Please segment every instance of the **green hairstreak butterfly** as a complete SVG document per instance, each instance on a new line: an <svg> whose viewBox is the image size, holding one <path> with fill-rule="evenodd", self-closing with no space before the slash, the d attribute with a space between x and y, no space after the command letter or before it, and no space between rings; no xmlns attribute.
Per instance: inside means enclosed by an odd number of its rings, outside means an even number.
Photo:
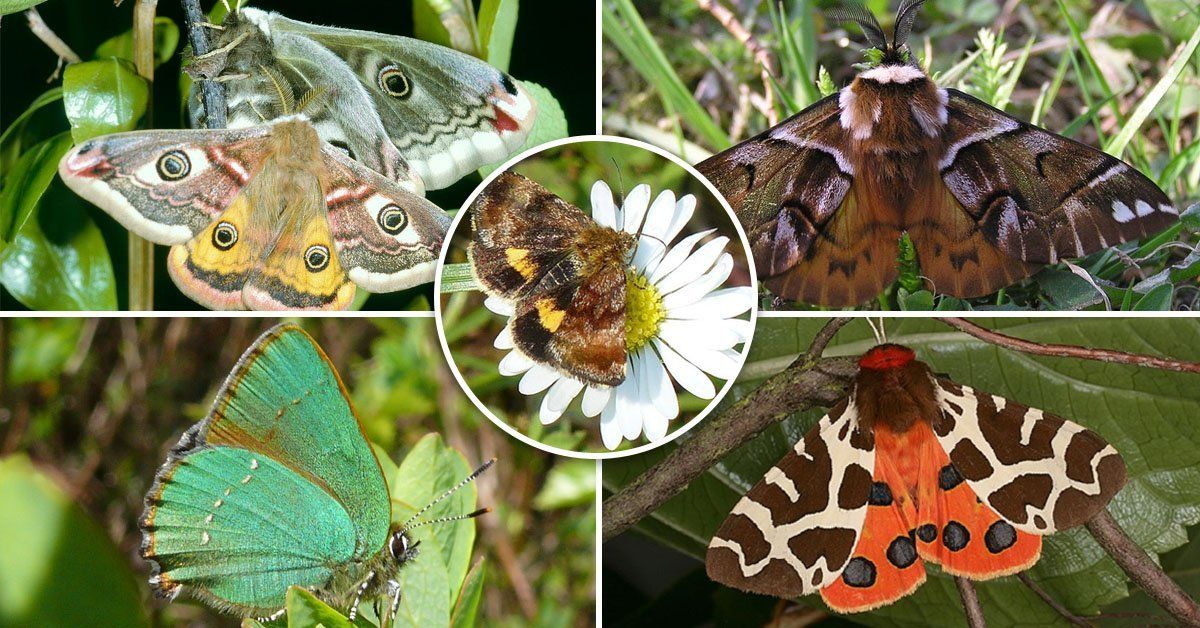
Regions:
<svg viewBox="0 0 1200 628"><path fill-rule="evenodd" d="M153 562L152 587L158 595L173 599L183 589L217 609L247 617L276 618L282 614L289 585L304 587L354 619L361 599L375 599L384 626L395 616L401 594L396 574L418 551L409 532L417 526L474 517L489 510L431 520L420 519L429 508L475 478L492 464L491 460L401 524L392 524L388 484L332 363L312 337L295 325L281 324L266 332L247 350L223 384L207 417L186 432L159 470L147 496L141 521L143 558ZM377 604L385 596L391 602L384 611Z"/></svg>

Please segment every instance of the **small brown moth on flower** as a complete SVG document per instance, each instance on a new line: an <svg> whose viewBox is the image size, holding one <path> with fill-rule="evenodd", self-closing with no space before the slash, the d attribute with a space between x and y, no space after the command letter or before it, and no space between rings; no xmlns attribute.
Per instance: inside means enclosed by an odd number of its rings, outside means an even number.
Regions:
<svg viewBox="0 0 1200 628"><path fill-rule="evenodd" d="M858 74L848 86L776 126L697 165L729 201L747 231L759 276L770 291L784 298L829 306L853 306L873 298L897 278L897 242L905 231L912 239L922 273L933 291L960 297L986 296L1064 258L1084 256L1112 245L1154 234L1178 220L1178 211L1152 181L1129 165L1096 149L1027 124L959 90L938 87L915 62L905 43L922 0L904 0L890 44L875 19L861 5L845 16L859 23L872 46L881 53L881 63Z"/></svg>

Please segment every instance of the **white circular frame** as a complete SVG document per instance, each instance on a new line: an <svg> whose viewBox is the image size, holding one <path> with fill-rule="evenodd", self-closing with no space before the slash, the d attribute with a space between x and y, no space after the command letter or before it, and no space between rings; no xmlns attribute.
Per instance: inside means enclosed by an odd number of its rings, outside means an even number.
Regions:
<svg viewBox="0 0 1200 628"><path fill-rule="evenodd" d="M724 196L692 166L673 154L642 141L616 136L590 134L574 136L544 143L521 152L498 167L482 181L468 197L451 222L435 269L433 309L438 340L451 371L459 386L476 407L494 424L511 436L528 445L549 453L573 458L598 460L622 458L645 452L670 442L694 427L709 414L727 394L737 377L727 380L706 407L687 422L671 431L660 441L639 445L626 450L607 452L574 451L547 445L524 434L498 417L491 409L478 398L466 382L453 358L446 338L443 322L441 283L443 270L454 233L469 213L469 209L479 194L501 174L528 158L553 148L578 143L601 142L623 144L652 152L682 168L705 187L725 211L733 226L743 249L750 278L750 287L758 294L758 280L747 236ZM750 310L751 335L743 344L738 360L738 374L744 366L758 321L758 297Z"/></svg>

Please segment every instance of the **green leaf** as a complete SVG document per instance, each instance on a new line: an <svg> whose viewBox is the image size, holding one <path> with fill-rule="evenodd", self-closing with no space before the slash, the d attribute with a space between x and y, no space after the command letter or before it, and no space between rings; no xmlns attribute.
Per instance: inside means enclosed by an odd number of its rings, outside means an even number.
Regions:
<svg viewBox="0 0 1200 628"><path fill-rule="evenodd" d="M83 202L58 181L51 185L58 161L70 146L70 134L63 133L31 149L18 164L19 172L14 172L10 183L0 195L0 218L13 215L13 228L10 241L0 253L0 282L21 304L34 309L59 310L96 310L115 309L117 304L113 269L105 243L98 228L88 213Z"/></svg>
<svg viewBox="0 0 1200 628"><path fill-rule="evenodd" d="M433 8L428 0L418 0L413 3L414 37L444 46L451 47L450 35L444 24L440 20L438 11Z"/></svg>
<svg viewBox="0 0 1200 628"><path fill-rule="evenodd" d="M179 28L169 17L155 17L154 26L154 48L155 68L169 60L177 48L180 36ZM133 63L133 38L132 29L113 37L100 44L93 55L97 58L113 57L123 59Z"/></svg>
<svg viewBox="0 0 1200 628"><path fill-rule="evenodd" d="M8 15L14 13L20 12L44 2L46 0L0 0L0 15Z"/></svg>
<svg viewBox="0 0 1200 628"><path fill-rule="evenodd" d="M902 310L909 311L928 311L934 309L934 296L932 292L923 289L910 293L906 288L900 287L897 292L899 305Z"/></svg>
<svg viewBox="0 0 1200 628"><path fill-rule="evenodd" d="M536 509L542 511L572 507L591 503L595 497L595 465L593 461L581 459L559 459L549 473L545 482L534 499L533 504Z"/></svg>
<svg viewBox="0 0 1200 628"><path fill-rule="evenodd" d="M1197 27L1187 42L1181 45L1181 51L1156 84L1142 99L1127 120L1119 133L1111 139L1105 147L1106 152L1119 158L1129 142L1140 129L1143 123L1154 111L1160 101L1187 66L1200 44L1200 27Z"/></svg>
<svg viewBox="0 0 1200 628"><path fill-rule="evenodd" d="M0 168L0 181L7 176L8 168L4 167L15 160L21 151L21 132L35 113L50 104L62 99L62 87L54 87L39 95L0 135L0 155L3 155L5 160Z"/></svg>
<svg viewBox="0 0 1200 628"><path fill-rule="evenodd" d="M442 294L467 291L477 291L481 289L476 281L470 263L462 263L444 264L442 271L440 289Z"/></svg>
<svg viewBox="0 0 1200 628"><path fill-rule="evenodd" d="M1136 303L1132 309L1136 311L1166 311L1171 309L1174 293L1174 286L1170 283L1165 283L1155 287L1148 292Z"/></svg>
<svg viewBox="0 0 1200 628"><path fill-rule="evenodd" d="M10 346L10 354L7 358L8 374L8 384L19 385L56 378L61 374L63 368L74 352L82 329L82 318L12 318L13 331Z"/></svg>
<svg viewBox="0 0 1200 628"><path fill-rule="evenodd" d="M309 628L319 626L327 628L354 628L354 624L338 612L301 587L292 586L288 588L286 598L287 620L288 628Z"/></svg>
<svg viewBox="0 0 1200 628"><path fill-rule="evenodd" d="M486 574L485 563L484 559L480 558L467 574L453 611L451 619L451 628L471 628L475 626Z"/></svg>
<svg viewBox="0 0 1200 628"><path fill-rule="evenodd" d="M64 71L63 83L65 111L76 143L104 134L132 130L145 112L148 103L149 89L145 80L137 74L132 64L124 59L110 58L69 65Z"/></svg>
<svg viewBox="0 0 1200 628"><path fill-rule="evenodd" d="M1145 5L1155 23L1174 41L1182 41L1188 38L1200 25L1200 11L1192 0L1145 0Z"/></svg>
<svg viewBox="0 0 1200 628"><path fill-rule="evenodd" d="M1129 482L1108 508L1135 542L1155 555L1187 543L1186 526L1200 522L1200 424L1194 419L1200 394L1194 375L1077 359L1038 357L997 348L928 319L908 318L886 320L888 339L911 347L936 370L963 384L1066 417L1102 434L1122 455L1129 469ZM759 480L822 415L824 409L794 415L730 454L637 526L641 531L702 560L707 542L742 493ZM1190 361L1200 360L1200 319L1003 318L973 320L986 328L1036 342L1054 342L1164 355ZM1090 614L1130 593L1125 576L1081 527L1045 537L1042 558L1029 574L1054 598L1076 613ZM760 318L747 364L724 405L754 390L764 378L779 371L806 349L824 319ZM962 625L962 606L951 578L931 569L928 580L916 593L890 606L854 616L855 622L876 626ZM1006 625L1048 625L1061 619L1014 577L976 583L987 616ZM668 445L643 455L606 461L603 466L605 489L619 490L675 446ZM838 332L826 355L859 355L875 343L873 333L864 321L854 321Z"/></svg>
<svg viewBox="0 0 1200 628"><path fill-rule="evenodd" d="M0 626L147 626L148 622L142 610L144 586L130 569L127 554L115 546L104 530L76 505L75 501L22 455L0 459L0 562Z"/></svg>
<svg viewBox="0 0 1200 628"><path fill-rule="evenodd" d="M924 284L915 247L906 231L899 237L897 259L899 275L896 284L910 292L914 292L920 290Z"/></svg>
<svg viewBox="0 0 1200 628"><path fill-rule="evenodd" d="M484 59L491 65L503 71L507 71L510 61L512 47L517 23L519 0L483 0L479 10L479 27L481 39L484 43Z"/></svg>

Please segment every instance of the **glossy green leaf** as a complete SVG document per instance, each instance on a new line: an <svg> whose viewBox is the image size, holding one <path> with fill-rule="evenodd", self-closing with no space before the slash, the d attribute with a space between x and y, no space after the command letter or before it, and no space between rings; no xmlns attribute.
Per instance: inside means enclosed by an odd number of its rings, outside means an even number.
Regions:
<svg viewBox="0 0 1200 628"><path fill-rule="evenodd" d="M124 59L109 58L69 65L64 71L63 83L65 111L76 143L104 134L132 130L145 112L148 103L149 89L145 80L137 74L132 64Z"/></svg>
<svg viewBox="0 0 1200 628"><path fill-rule="evenodd" d="M7 15L19 12L35 6L46 0L0 0L0 15Z"/></svg>
<svg viewBox="0 0 1200 628"><path fill-rule="evenodd" d="M15 161L20 155L22 147L22 132L33 115L43 108L62 99L62 87L54 87L39 95L0 135L0 167L0 183L6 178L9 170L7 166Z"/></svg>
<svg viewBox="0 0 1200 628"><path fill-rule="evenodd" d="M293 586L288 589L286 605L289 628L310 628L321 626L328 628L354 628L354 624L338 612L301 587Z"/></svg>
<svg viewBox="0 0 1200 628"><path fill-rule="evenodd" d="M30 148L22 155L6 178L6 185L0 193L0 241L7 242L34 214L39 202L56 175L58 162L72 146L70 134L63 133Z"/></svg>
<svg viewBox="0 0 1200 628"><path fill-rule="evenodd" d="M154 48L155 68L169 60L174 53L179 43L180 33L178 26L168 17L155 17L154 26ZM96 50L94 56L98 58L113 57L119 58L134 62L133 51L133 34L132 29L109 39L99 45Z"/></svg>
<svg viewBox="0 0 1200 628"><path fill-rule="evenodd" d="M463 584L451 617L451 628L471 628L476 625L478 610L483 591L486 574L485 561L481 558L475 564L468 573Z"/></svg>
<svg viewBox="0 0 1200 628"><path fill-rule="evenodd" d="M481 40L484 45L484 58L491 65L503 71L507 71L509 65L517 21L519 0L483 0L479 10L479 28Z"/></svg>
<svg viewBox="0 0 1200 628"><path fill-rule="evenodd" d="M1108 507L1137 544L1157 554L1187 542L1186 526L1200 522L1200 424L1196 420L1200 391L1195 375L1074 359L1034 357L983 343L930 319L904 318L886 321L888 340L911 346L935 371L948 374L955 381L1069 418L1100 433L1121 452L1129 468L1130 482ZM739 497L815 423L823 409L799 414L770 429L728 456L653 514L639 529L702 560L708 540ZM1006 318L974 320L985 327L1033 341L1086 345L1200 360L1200 321L1190 319ZM1046 537L1042 559L1029 573L1052 596L1077 613L1091 613L1129 594L1124 575L1082 528ZM723 403L725 407L789 364L808 346L824 319L760 319L745 370ZM882 609L854 616L855 622L878 626L963 625L962 607L952 580L931 569L929 580L913 595ZM976 584L987 618L998 625L1052 624L1058 616L1013 577ZM614 491L657 460L668 446L649 454L604 463L605 487ZM857 320L839 331L826 355L859 355L876 342L867 324Z"/></svg>
<svg viewBox="0 0 1200 628"><path fill-rule="evenodd" d="M451 46L449 32L439 18L438 12L433 8L428 0L415 0L413 5L414 37L448 47Z"/></svg>
<svg viewBox="0 0 1200 628"><path fill-rule="evenodd" d="M66 493L21 455L0 460L0 554L0 626L146 626L147 619L142 610L143 585L130 569L128 556L116 547L101 527L84 513Z"/></svg>

